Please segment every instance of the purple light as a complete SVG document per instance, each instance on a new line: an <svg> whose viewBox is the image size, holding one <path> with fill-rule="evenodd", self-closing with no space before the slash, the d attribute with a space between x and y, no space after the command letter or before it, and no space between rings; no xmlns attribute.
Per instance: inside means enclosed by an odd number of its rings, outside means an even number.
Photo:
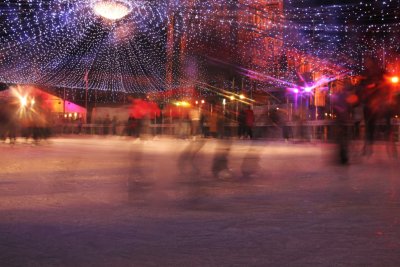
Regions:
<svg viewBox="0 0 400 267"><path fill-rule="evenodd" d="M287 88L288 92L294 93L297 94L300 92L299 88L293 87L291 88Z"/></svg>
<svg viewBox="0 0 400 267"><path fill-rule="evenodd" d="M305 86L304 91L308 93L312 91L313 88L311 87L306 87Z"/></svg>

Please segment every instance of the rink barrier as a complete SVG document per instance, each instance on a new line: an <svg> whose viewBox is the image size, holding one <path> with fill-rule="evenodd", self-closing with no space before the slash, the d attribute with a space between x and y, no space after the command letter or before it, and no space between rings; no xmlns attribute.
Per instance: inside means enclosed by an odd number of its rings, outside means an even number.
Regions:
<svg viewBox="0 0 400 267"><path fill-rule="evenodd" d="M253 129L254 138L290 139L302 139L327 141L334 140L335 136L335 122L330 120L314 120L316 121L293 122L289 122L283 125L260 123L256 123ZM83 124L80 126L74 123L59 125L52 127L52 133L57 135L64 134L106 135L130 136L134 136L140 133L129 130L128 126L124 124L112 125L106 126L102 124ZM179 123L161 124L151 124L140 131L152 135L160 135L184 137L191 135L190 129L191 127L189 122L177 122ZM226 123L220 133L220 137L237 137L238 127L237 123ZM364 139L365 127L364 123L360 124L358 137L354 135L355 128L353 123L348 123L347 126L350 136L354 139ZM395 130L395 140L400 141L400 121L396 121L391 124ZM377 124L376 138L379 140L384 138L384 124ZM207 124L203 129L206 136L210 128Z"/></svg>

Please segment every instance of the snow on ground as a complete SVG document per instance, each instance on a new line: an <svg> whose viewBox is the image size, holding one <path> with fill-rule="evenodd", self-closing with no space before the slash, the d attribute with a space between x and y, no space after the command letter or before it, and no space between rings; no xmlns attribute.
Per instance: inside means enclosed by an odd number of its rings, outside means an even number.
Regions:
<svg viewBox="0 0 400 267"><path fill-rule="evenodd" d="M19 140L16 145L0 144L0 266L400 266L400 188L399 161L388 157L384 143L376 144L373 156L359 157L360 144L353 144L351 162L347 167L334 164L335 147L331 144L313 143L293 143L240 140L199 140L161 139L140 141L129 138L79 137L54 138L36 145Z"/></svg>

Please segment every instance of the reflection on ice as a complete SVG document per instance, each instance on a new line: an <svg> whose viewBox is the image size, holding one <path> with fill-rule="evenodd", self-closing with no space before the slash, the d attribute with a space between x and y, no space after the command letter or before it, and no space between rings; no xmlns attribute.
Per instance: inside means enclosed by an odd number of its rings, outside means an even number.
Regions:
<svg viewBox="0 0 400 267"><path fill-rule="evenodd" d="M172 266L176 266L182 254L193 251L187 262L191 262L193 254L206 259L215 248L214 258L219 258L222 248L229 259L236 259L236 252L231 249L247 247L240 258L253 254L252 258L262 255L254 250L255 245L263 251L272 251L280 241L285 246L289 236L296 244L285 253L301 250L308 254L316 243L329 244L326 250L314 250L321 257L325 256L324 251L331 251L332 244L337 247L348 246L348 250L354 249L354 241L364 249L384 253L380 242L375 242L373 232L391 233L380 236L396 240L397 207L400 202L398 171L398 162L387 157L385 143L376 143L373 155L352 162L346 167L330 164L335 144L309 143L293 144L255 140L180 139L136 140L132 138L54 138L50 144L31 146L17 140L17 145L0 144L0 237L0 245L4 248L0 257L0 264L17 255L21 255L23 263L31 262L33 258L45 261L47 253L68 262L72 255L77 259L87 257L102 266L103 262L95 257L100 252L110 258L109 263L114 266L121 254L126 261L122 266L130 266L135 259L140 267L144 261L137 260L137 255L147 255L146 263L168 256ZM394 251L390 248L384 259ZM235 265L236 261L231 260L228 265ZM350 236L348 231L359 231ZM224 259L218 265L224 266Z"/></svg>

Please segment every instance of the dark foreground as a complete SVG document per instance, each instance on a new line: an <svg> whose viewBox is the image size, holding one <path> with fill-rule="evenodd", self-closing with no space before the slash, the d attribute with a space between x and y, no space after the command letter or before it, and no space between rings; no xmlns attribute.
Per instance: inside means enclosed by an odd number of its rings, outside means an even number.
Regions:
<svg viewBox="0 0 400 267"><path fill-rule="evenodd" d="M372 157L359 157L354 151L349 167L333 164L332 156L335 152L329 144L293 144L259 141L209 141L159 140L134 142L130 139L114 139L58 138L36 145L26 144L22 141L13 146L0 143L0 266L400 266L400 189L399 160L388 158L384 144L377 145Z"/></svg>

